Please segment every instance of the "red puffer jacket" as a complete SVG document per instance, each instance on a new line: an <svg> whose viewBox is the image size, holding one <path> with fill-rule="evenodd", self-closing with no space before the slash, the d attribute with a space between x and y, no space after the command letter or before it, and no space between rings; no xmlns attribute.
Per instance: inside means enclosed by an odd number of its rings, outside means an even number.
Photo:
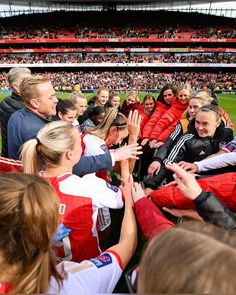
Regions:
<svg viewBox="0 0 236 295"><path fill-rule="evenodd" d="M234 212L236 212L236 172L230 172L209 177L197 180L202 189L205 191L213 193L224 205ZM150 196L152 201L160 208L162 207L184 209L191 209L195 208L193 201L185 197L179 190L175 185L167 187L163 187L159 189L152 192Z"/></svg>
<svg viewBox="0 0 236 295"><path fill-rule="evenodd" d="M139 137L142 138L143 138L142 136L142 132L144 127L150 119L151 117L151 115L148 115L145 111L143 104L141 104L138 109L138 111L141 116L140 131Z"/></svg>
<svg viewBox="0 0 236 295"><path fill-rule="evenodd" d="M169 108L170 110L170 106L167 105L160 101L157 101L155 110L151 117L148 121L143 128L142 133L142 138L150 138L150 136L154 127L160 119L164 114L165 113L166 113Z"/></svg>
<svg viewBox="0 0 236 295"><path fill-rule="evenodd" d="M157 123L153 129L149 137L151 140L154 139L158 141L165 141L174 129L177 123L177 122L181 117L186 108L187 108L188 104L181 104L178 99L175 98L172 103L171 106L164 114ZM172 123L176 122L176 124ZM172 126L172 128L168 127Z"/></svg>
<svg viewBox="0 0 236 295"><path fill-rule="evenodd" d="M225 125L226 125L233 130L234 130L234 125L229 116L227 112L222 108L220 108L222 116L222 120L224 121Z"/></svg>
<svg viewBox="0 0 236 295"><path fill-rule="evenodd" d="M23 170L23 166L21 161L7 158L5 157L0 157L0 173L13 172L22 172Z"/></svg>
<svg viewBox="0 0 236 295"><path fill-rule="evenodd" d="M125 99L124 101L121 108L121 113L123 113L127 118L129 114L129 113L132 109L133 112L134 110L139 108L140 104L140 102L135 102L134 104L128 105L127 104Z"/></svg>

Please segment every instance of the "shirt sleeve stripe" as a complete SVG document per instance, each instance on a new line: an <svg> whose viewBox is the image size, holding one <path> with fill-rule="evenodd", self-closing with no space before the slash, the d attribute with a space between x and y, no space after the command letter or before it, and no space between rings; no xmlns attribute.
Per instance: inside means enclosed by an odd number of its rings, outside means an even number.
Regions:
<svg viewBox="0 0 236 295"><path fill-rule="evenodd" d="M111 249L106 250L105 252L113 254L116 258L119 265L122 270L123 270L123 265L120 255L115 251Z"/></svg>

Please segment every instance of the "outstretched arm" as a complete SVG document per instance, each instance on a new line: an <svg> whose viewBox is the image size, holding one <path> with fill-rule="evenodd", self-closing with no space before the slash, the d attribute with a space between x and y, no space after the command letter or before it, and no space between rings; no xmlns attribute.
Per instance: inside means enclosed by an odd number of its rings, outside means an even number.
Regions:
<svg viewBox="0 0 236 295"><path fill-rule="evenodd" d="M136 183L135 183L133 187L132 193L133 197L135 203L133 207L136 215L137 220L146 239L149 241L157 235L164 230L165 230L174 226L174 224L165 217L160 210L151 200L146 197L145 196L144 192L140 184Z"/></svg>
<svg viewBox="0 0 236 295"><path fill-rule="evenodd" d="M132 208L133 204L133 201L131 193L132 181L130 177L129 180L124 182L124 183L125 184L120 187L125 198L125 211L122 223L120 237L118 244L115 245L109 248L108 251L113 251L117 253L120 257L122 262L122 268L124 269L128 263L134 252L136 248L137 244L137 226L135 216Z"/></svg>
<svg viewBox="0 0 236 295"><path fill-rule="evenodd" d="M132 159L137 159L138 154L142 154L141 147L136 143L134 144L125 146L115 150L110 153L93 156L82 156L80 160L73 168L73 173L80 176L91 173L107 170L112 170L112 166L116 163L114 162L124 160L131 158Z"/></svg>
<svg viewBox="0 0 236 295"><path fill-rule="evenodd" d="M140 131L141 116L138 112L138 110L136 110L132 111L134 112L130 111L127 121L129 134L128 143L129 144L133 144L137 143L138 138ZM132 173L135 165L136 160L134 159L130 159L129 162L129 167L130 173Z"/></svg>
<svg viewBox="0 0 236 295"><path fill-rule="evenodd" d="M236 229L236 219L233 213L225 206L211 193L203 191L192 174L187 172L180 167L176 163L172 164L167 164L167 168L174 172L174 177L176 181L178 187L183 194L188 198L194 201L198 213L205 221L209 221L219 226L232 229Z"/></svg>

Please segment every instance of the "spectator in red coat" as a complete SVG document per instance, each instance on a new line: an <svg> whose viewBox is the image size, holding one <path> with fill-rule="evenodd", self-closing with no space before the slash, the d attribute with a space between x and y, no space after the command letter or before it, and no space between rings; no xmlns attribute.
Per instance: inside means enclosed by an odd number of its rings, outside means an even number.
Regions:
<svg viewBox="0 0 236 295"><path fill-rule="evenodd" d="M185 84L180 86L179 86L177 90L177 94L176 98L172 101L171 106L168 111L164 113L164 114L156 124L152 130L150 137L149 137L151 141L149 143L150 147L153 148L157 148L164 144L164 143L168 138L174 129L178 121L181 117L183 113L186 109L188 105L192 92L191 86L189 84Z"/></svg>
<svg viewBox="0 0 236 295"><path fill-rule="evenodd" d="M140 138L142 138L142 131L144 127L147 123L151 117L153 113L155 110L156 106L156 102L154 96L150 94L146 94L143 100L143 101L142 105L141 103L138 109L139 114L141 114L142 120L141 118L140 131Z"/></svg>
<svg viewBox="0 0 236 295"><path fill-rule="evenodd" d="M132 111L139 108L140 104L138 94L136 92L132 91L128 93L126 98L123 103L121 108L121 112L127 117L128 117L130 111L132 110Z"/></svg>
<svg viewBox="0 0 236 295"><path fill-rule="evenodd" d="M151 134L154 127L160 119L165 112L170 108L171 103L174 98L176 94L176 89L170 84L166 84L161 90L161 91L157 99L156 107L154 112L151 117L145 125L142 130L142 136L143 140L141 144L142 146L146 145L149 140Z"/></svg>
<svg viewBox="0 0 236 295"><path fill-rule="evenodd" d="M155 110L156 106L156 102L154 96L150 95L152 94L147 94L144 98L142 103L138 109L138 111L141 116L140 132L139 137L140 137L139 142L142 141L142 132L143 128L149 120L151 116ZM139 157L139 161L137 161L135 166L134 173L136 173L137 180L142 180L144 176L146 173L147 169L151 162L154 154L154 150L150 148L148 144L147 144L142 148L143 154Z"/></svg>

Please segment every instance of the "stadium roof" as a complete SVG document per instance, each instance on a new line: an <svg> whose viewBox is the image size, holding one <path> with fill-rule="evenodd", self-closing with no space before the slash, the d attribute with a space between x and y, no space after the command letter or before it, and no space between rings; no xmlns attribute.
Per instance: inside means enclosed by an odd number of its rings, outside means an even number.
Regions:
<svg viewBox="0 0 236 295"><path fill-rule="evenodd" d="M181 5L185 5L202 4L220 2L229 2L233 0L213 0L215 1L209 0L173 0L175 1L169 0L117 0L66 0L40 0L42 1L36 0L25 1L23 0L13 0L9 1L5 0L1 0L1 4L18 5L23 5L27 6L30 4L35 6L35 5L39 6L44 5L61 3L62 4L76 3L79 4L86 4L84 3L90 4L94 3L101 4L108 3L106 4L113 3L123 3L129 4L130 2L135 3L156 3L160 4Z"/></svg>
<svg viewBox="0 0 236 295"><path fill-rule="evenodd" d="M228 0L9 0L0 0L0 17L4 17L22 14L49 12L61 10L68 11L105 11L114 10L118 11L129 10L136 10L151 11L164 10L186 12L196 12L233 18L236 17L236 1Z"/></svg>

